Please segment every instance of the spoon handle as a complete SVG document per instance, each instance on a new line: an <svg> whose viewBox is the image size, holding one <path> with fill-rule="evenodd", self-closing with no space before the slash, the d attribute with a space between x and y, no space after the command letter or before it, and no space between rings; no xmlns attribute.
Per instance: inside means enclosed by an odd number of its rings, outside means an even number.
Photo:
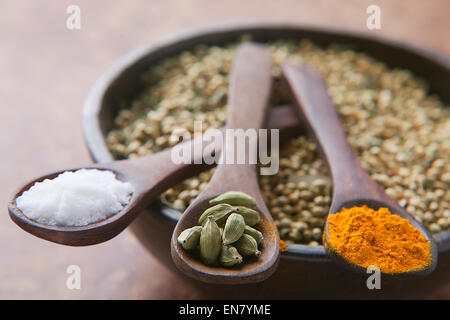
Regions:
<svg viewBox="0 0 450 320"><path fill-rule="evenodd" d="M209 142L201 137L183 142L173 147L144 157L115 161L108 164L112 169L126 174L142 194L146 194L147 199L153 200L166 190L179 182L205 170L207 164L202 161L203 157L208 154L205 148Z"/></svg>
<svg viewBox="0 0 450 320"><path fill-rule="evenodd" d="M248 43L240 46L236 51L233 62L229 83L229 92L225 141L219 164L211 181L212 190L206 190L212 193L229 191L231 189L243 188L239 191L247 191L255 189L257 182L256 170L259 129L265 128L266 118L269 105L272 78L271 74L272 60L270 53L264 46Z"/></svg>
<svg viewBox="0 0 450 320"><path fill-rule="evenodd" d="M371 197L372 198L379 193L378 187L360 165L349 143L342 127L335 107L328 93L326 83L318 72L312 67L308 65L295 66L286 62L282 67L283 75L289 87L302 118L308 125L310 130L327 162L334 183L338 183L344 187L335 189L335 193L339 190L343 190L349 195L353 195L358 194L360 198Z"/></svg>
<svg viewBox="0 0 450 320"><path fill-rule="evenodd" d="M261 45L247 43L243 45L236 51L230 77L228 106L227 113L227 129L259 129L264 127L270 95L271 83L271 72L272 62L270 53L266 48Z"/></svg>

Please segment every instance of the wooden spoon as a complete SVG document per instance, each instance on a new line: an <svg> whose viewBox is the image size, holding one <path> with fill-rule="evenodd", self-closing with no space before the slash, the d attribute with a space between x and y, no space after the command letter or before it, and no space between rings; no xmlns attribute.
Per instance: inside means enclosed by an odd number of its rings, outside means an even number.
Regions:
<svg viewBox="0 0 450 320"><path fill-rule="evenodd" d="M177 224L174 230L171 243L172 258L179 269L189 276L205 282L218 283L246 283L262 281L271 275L277 266L279 257L279 236L270 214L264 202L260 191L256 165L252 164L231 164L219 163L209 183L202 192L186 210ZM198 224L198 219L205 209L211 206L209 200L227 191L241 191L250 195L255 198L257 203L256 208L260 213L262 222L255 227L263 233L264 239L261 244L261 255L257 258L245 258L243 263L239 267L231 268L225 268L218 266L208 266L178 245L177 239L182 231ZM264 125L270 96L271 82L271 57L267 49L256 45L243 45L235 53L230 79L228 108L227 129L252 129L256 130L266 127ZM221 158L234 147L226 138ZM247 155L255 150L250 150L247 143L245 150Z"/></svg>
<svg viewBox="0 0 450 320"><path fill-rule="evenodd" d="M406 274L426 274L431 272L436 268L438 257L437 248L432 237L424 226L417 221L402 207L394 200L387 196L383 189L378 185L360 165L347 140L336 110L328 93L325 81L315 69L308 65L295 66L286 62L282 67L283 75L293 96L293 100L297 105L304 123L308 123L312 135L316 140L330 169L333 182L333 196L331 208L329 214L335 214L343 208L348 208L365 205L375 210L385 206L390 212L410 221L412 225L420 231L431 244L431 253L432 261L430 265L424 269L408 272ZM333 249L328 241L329 237L328 223L326 224L324 234L325 247L330 255L340 264L357 271L366 273L366 269L352 264L342 257Z"/></svg>
<svg viewBox="0 0 450 320"><path fill-rule="evenodd" d="M135 191L128 205L120 212L102 221L84 226L76 227L45 225L32 220L25 216L16 206L16 198L33 185L46 179L52 179L64 171L74 171L80 168L59 171L34 179L22 187L13 196L8 205L10 216L15 223L24 230L40 238L61 244L73 246L81 246L97 244L109 240L118 234L130 224L137 215L141 211L154 200L158 199L161 193L185 179L193 176L210 166L203 164L194 164L202 161L193 160L189 163L176 165L171 160L171 148L142 158L122 160L104 164L96 164L82 168L92 168L110 170L116 173L118 179L132 183ZM269 128L280 128L280 135L287 138L297 134L302 130L295 110L290 106L279 106L270 113ZM200 137L183 143L187 149L198 150L206 144ZM192 152L194 159L204 155ZM215 152L220 153L222 148L218 145Z"/></svg>

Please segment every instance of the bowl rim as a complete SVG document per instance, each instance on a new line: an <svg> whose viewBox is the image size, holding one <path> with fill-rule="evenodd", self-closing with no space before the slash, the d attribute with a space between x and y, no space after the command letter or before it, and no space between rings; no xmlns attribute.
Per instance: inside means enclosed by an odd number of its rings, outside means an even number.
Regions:
<svg viewBox="0 0 450 320"><path fill-rule="evenodd" d="M84 102L82 114L82 126L84 139L90 155L94 162L109 162L115 160L108 150L99 119L103 104L103 98L113 82L125 73L129 69L143 59L164 49L185 43L187 48L196 45L188 42L204 38L215 38L232 34L241 35L267 31L284 32L302 32L327 37L334 37L350 41L365 41L372 44L391 47L391 49L399 49L429 61L444 69L450 74L450 58L428 48L378 36L374 36L340 28L327 28L294 23L276 22L246 22L217 24L181 30L162 37L148 44L136 47L118 59L92 86ZM331 262L323 245L313 246L298 244L288 244L286 251L282 252L282 258L315 262ZM450 250L450 230L433 235L440 253ZM176 223L181 213L161 203L157 203L158 209L162 215Z"/></svg>

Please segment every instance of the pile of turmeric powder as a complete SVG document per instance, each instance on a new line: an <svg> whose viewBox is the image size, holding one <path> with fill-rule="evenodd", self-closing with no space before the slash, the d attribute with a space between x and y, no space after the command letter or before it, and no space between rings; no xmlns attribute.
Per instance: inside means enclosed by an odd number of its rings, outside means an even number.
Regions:
<svg viewBox="0 0 450 320"><path fill-rule="evenodd" d="M366 268L372 265L378 266L381 272L388 273L399 273L422 269L428 266L431 261L430 243L418 229L414 228L409 221L399 216L390 213L389 209L383 208L376 210L371 209L366 206L349 208L328 217L328 225L329 235L328 244L339 254L353 264Z"/></svg>
<svg viewBox="0 0 450 320"><path fill-rule="evenodd" d="M279 251L282 252L288 251L287 250L287 244L284 240L280 240Z"/></svg>

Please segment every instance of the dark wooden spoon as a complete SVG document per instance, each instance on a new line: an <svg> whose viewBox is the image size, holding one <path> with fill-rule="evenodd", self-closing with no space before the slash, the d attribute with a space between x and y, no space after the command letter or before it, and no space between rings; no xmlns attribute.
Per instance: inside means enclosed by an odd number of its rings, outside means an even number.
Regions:
<svg viewBox="0 0 450 320"><path fill-rule="evenodd" d="M189 276L205 282L216 283L246 283L262 281L271 275L275 271L279 258L279 236L271 216L264 202L260 191L256 165L252 164L233 164L219 163L214 174L209 183L202 192L186 210L177 224L174 230L171 243L172 258L179 269ZM260 212L262 222L255 227L264 234L264 239L261 244L261 255L257 258L245 259L241 266L233 268L225 268L218 266L208 266L178 245L177 239L182 231L198 224L198 219L205 209L210 208L209 200L227 191L242 191L254 197L257 203L256 208ZM269 102L271 85L271 57L267 49L260 46L247 44L240 47L235 54L230 78L228 108L227 129L253 129L257 131L264 127ZM222 158L234 148L229 139L225 139L225 146L222 151ZM256 150L249 150L249 144L246 144L245 149L247 155Z"/></svg>
<svg viewBox="0 0 450 320"><path fill-rule="evenodd" d="M142 158L122 160L104 164L91 165L83 168L92 168L110 170L116 173L118 179L132 183L136 190L129 204L120 212L102 221L84 226L76 227L45 225L32 220L25 216L16 206L16 198L31 187L34 183L53 178L65 171L74 171L82 168L63 170L34 179L22 187L13 196L9 202L8 207L11 219L24 230L40 238L61 244L73 246L81 246L97 244L109 240L118 234L130 224L140 211L154 200L158 199L161 193L185 179L193 176L210 166L203 164L194 164L202 162L194 158L204 155L192 152L194 160L189 163L174 164L171 160L171 148ZM280 137L287 138L296 135L303 130L293 106L278 106L270 113L269 122L269 128L280 128ZM184 148L196 150L206 144L200 137L189 141L183 142ZM221 153L221 146L217 146L216 153Z"/></svg>
<svg viewBox="0 0 450 320"><path fill-rule="evenodd" d="M133 221L137 214L169 187L205 169L205 165L197 165L175 164L171 159L171 149L140 158L116 161L104 164L96 164L82 168L89 169L109 170L113 172L119 180L131 183L135 190L128 204L120 212L101 221L83 226L68 226L46 225L28 218L17 208L16 199L33 185L46 179L52 179L66 171L75 171L81 168L60 171L37 178L25 185L11 199L8 206L11 218L16 224L26 231L40 238L65 245L78 246L91 245L106 241L117 235ZM192 141L185 142L187 147L201 148L203 142L200 138Z"/></svg>
<svg viewBox="0 0 450 320"><path fill-rule="evenodd" d="M282 72L305 124L307 123L311 132L324 156L330 169L333 182L333 196L331 208L329 214L335 214L343 208L365 205L375 210L385 206L390 212L410 221L412 225L420 231L431 244L431 264L426 268L405 273L403 274L414 275L431 273L436 268L438 257L437 248L432 237L424 226L417 221L401 206L384 192L360 165L346 137L334 105L327 91L326 83L317 71L309 65L296 66L286 62L282 67ZM327 241L329 237L328 223L326 224L324 234L325 247L330 255L340 264L357 271L366 273L366 269L354 265L350 263L336 252Z"/></svg>

